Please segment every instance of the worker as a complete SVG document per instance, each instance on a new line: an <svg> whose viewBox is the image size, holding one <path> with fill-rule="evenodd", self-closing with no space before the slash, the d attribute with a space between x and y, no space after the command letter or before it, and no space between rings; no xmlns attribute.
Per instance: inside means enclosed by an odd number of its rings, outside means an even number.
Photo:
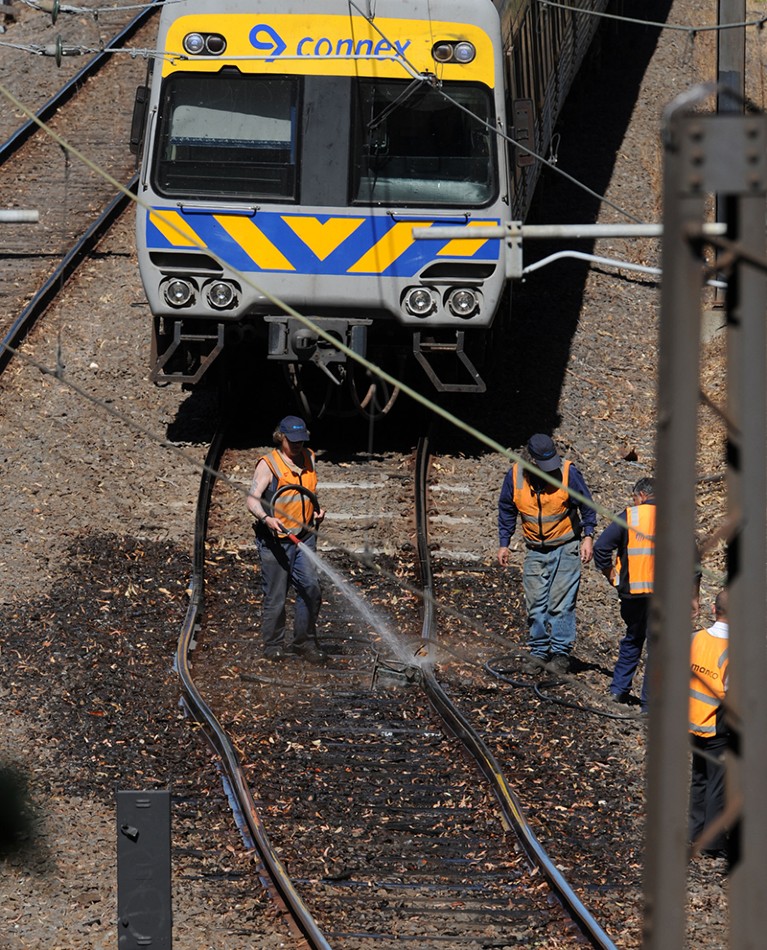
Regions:
<svg viewBox="0 0 767 950"><path fill-rule="evenodd" d="M296 416L287 416L281 420L273 434L274 450L258 459L247 500L247 507L256 520L256 541L260 560L263 599L261 631L264 657L274 662L291 655L298 655L311 662L321 662L323 658L316 646L316 624L321 604L321 591L316 563L316 534L304 530L309 525L318 526L326 516L324 510L315 506L317 483L314 452L306 445L309 433L304 420ZM289 646L285 641L286 602L289 585L296 590L293 643Z"/></svg>

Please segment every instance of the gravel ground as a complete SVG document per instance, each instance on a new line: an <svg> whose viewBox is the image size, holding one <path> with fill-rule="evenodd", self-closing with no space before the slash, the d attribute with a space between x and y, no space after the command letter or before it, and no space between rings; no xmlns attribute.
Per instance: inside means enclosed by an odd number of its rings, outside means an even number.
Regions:
<svg viewBox="0 0 767 950"><path fill-rule="evenodd" d="M0 885L2 947L75 950L116 947L113 789L163 787L174 774L174 943L181 948L281 947L290 940L249 886L236 884L250 870L214 769L177 708L177 689L170 662L185 601L197 473L217 413L209 396L152 387L148 381L148 318L132 250L132 221L129 215L25 345L25 354L50 367L56 364L57 339L62 341L67 384L18 361L0 381L0 470L3 476L5 529L0 539L0 689L4 712L0 759L24 773L35 810L29 846L6 858ZM545 269L515 290L515 314L491 394L461 411L501 443L518 447L532 429L551 430L585 474L598 500L610 510L623 508L632 482L654 467L658 287L651 279L565 261ZM662 107L693 83L711 77L715 60L711 36L637 29L636 33L604 31L601 54L575 91L560 127L559 165L642 220L658 221L660 172L659 117ZM689 946L702 950L726 945L726 885L714 867L696 866L691 873ZM616 602L594 571L584 578L578 648L582 657L613 655L620 633ZM543 175L535 220L618 221L617 215L548 172ZM50 60L0 48L0 80L33 105L43 102L57 76ZM491 565L495 550L495 498L506 467L460 435L455 444L455 465L488 470L483 547L476 552ZM704 0L646 3L645 15L675 23L703 25L716 15ZM701 410L699 474L722 473L722 431L710 412ZM703 352L703 386L714 398L723 394L724 345L717 337ZM698 510L701 541L720 523L722 500L717 482L701 485ZM1 39L50 42L51 28L35 26L41 15L22 8ZM600 241L599 254L657 264L656 244ZM117 709L110 707L110 682L126 669L131 670ZM103 29L89 20L60 27L67 39ZM246 515L230 532L234 545L250 546L250 527ZM159 569L167 603L146 603L147 593ZM314 432L317 445L342 439L329 425ZM721 568L721 550L712 550L705 566ZM1 110L3 135L16 127L6 110ZM526 249L526 261L547 253L543 247Z"/></svg>

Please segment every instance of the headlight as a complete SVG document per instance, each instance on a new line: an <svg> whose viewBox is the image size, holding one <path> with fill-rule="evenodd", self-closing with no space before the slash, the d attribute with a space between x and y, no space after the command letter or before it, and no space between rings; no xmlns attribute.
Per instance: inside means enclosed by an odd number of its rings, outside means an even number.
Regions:
<svg viewBox="0 0 767 950"><path fill-rule="evenodd" d="M425 316L432 312L436 307L436 303L431 291L429 289L420 287L409 290L406 294L404 300L405 307L410 314L417 316Z"/></svg>
<svg viewBox="0 0 767 950"><path fill-rule="evenodd" d="M212 55L220 55L226 50L226 41L223 36L216 34L211 34L205 37L205 47L207 52Z"/></svg>
<svg viewBox="0 0 767 950"><path fill-rule="evenodd" d="M205 52L211 55L221 55L226 49L226 40L221 34L210 34L190 33L185 36L183 40L183 46L185 51L191 55L198 55Z"/></svg>
<svg viewBox="0 0 767 950"><path fill-rule="evenodd" d="M463 41L456 44L454 51L454 57L456 61L461 64L468 64L474 60L476 53L475 47L471 42Z"/></svg>
<svg viewBox="0 0 767 950"><path fill-rule="evenodd" d="M235 290L232 285L224 281L214 281L205 287L205 293L208 303L215 309L225 309L230 307L235 300Z"/></svg>
<svg viewBox="0 0 767 950"><path fill-rule="evenodd" d="M470 317L477 310L478 304L477 294L473 290L467 289L458 289L451 292L448 297L447 302L448 309L455 315L461 317Z"/></svg>
<svg viewBox="0 0 767 950"><path fill-rule="evenodd" d="M432 46L432 56L435 61L439 63L456 63L462 65L470 64L475 58L476 54L476 48L471 42L465 41L454 42L446 41L440 41Z"/></svg>
<svg viewBox="0 0 767 950"><path fill-rule="evenodd" d="M189 281L178 278L174 278L165 282L162 286L162 292L166 301L170 306L178 308L186 306L193 299L194 293L194 287Z"/></svg>
<svg viewBox="0 0 767 950"><path fill-rule="evenodd" d="M450 62L453 57L453 46L449 43L437 43L432 50L432 55L435 61L442 63Z"/></svg>
<svg viewBox="0 0 767 950"><path fill-rule="evenodd" d="M205 41L202 35L198 33L190 33L185 36L183 42L184 51L192 55L196 55L201 53L205 47Z"/></svg>

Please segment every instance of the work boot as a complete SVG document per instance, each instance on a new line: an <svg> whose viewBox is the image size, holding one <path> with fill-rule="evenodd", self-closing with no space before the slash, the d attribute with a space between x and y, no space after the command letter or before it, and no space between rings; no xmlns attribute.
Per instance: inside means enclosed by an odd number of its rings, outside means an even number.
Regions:
<svg viewBox="0 0 767 950"><path fill-rule="evenodd" d="M324 662L325 657L317 648L313 642L309 641L304 641L300 642L294 642L293 649L296 655L300 658L310 663L317 664Z"/></svg>
<svg viewBox="0 0 767 950"><path fill-rule="evenodd" d="M609 702L617 704L623 704L627 703L630 695L628 692L618 693L610 691L607 697Z"/></svg>
<svg viewBox="0 0 767 950"><path fill-rule="evenodd" d="M527 675L535 675L541 673L544 668L544 658L537 658L532 655L522 662L521 669L522 672Z"/></svg>
<svg viewBox="0 0 767 950"><path fill-rule="evenodd" d="M547 670L556 674L565 674L569 672L570 666L570 659L568 655L562 654L555 654L546 665Z"/></svg>

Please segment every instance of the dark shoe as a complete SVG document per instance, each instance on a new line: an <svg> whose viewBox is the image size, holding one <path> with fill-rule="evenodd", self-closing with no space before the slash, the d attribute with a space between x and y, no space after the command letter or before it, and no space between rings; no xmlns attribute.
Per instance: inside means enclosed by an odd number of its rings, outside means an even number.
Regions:
<svg viewBox="0 0 767 950"><path fill-rule="evenodd" d="M612 691L608 693L608 701L618 704L624 704L628 702L629 697L630 693L617 693Z"/></svg>
<svg viewBox="0 0 767 950"><path fill-rule="evenodd" d="M293 643L293 650L298 657L310 663L318 664L324 662L324 656L317 648L314 643L308 642L303 643Z"/></svg>
<svg viewBox="0 0 767 950"><path fill-rule="evenodd" d="M570 666L570 658L568 655L560 654L555 654L546 665L547 670L556 674L565 674L569 672Z"/></svg>
<svg viewBox="0 0 767 950"><path fill-rule="evenodd" d="M545 667L545 659L531 656L522 662L521 669L522 672L527 675L535 675L541 673Z"/></svg>
<svg viewBox="0 0 767 950"><path fill-rule="evenodd" d="M286 658L286 654L283 648L279 647L265 651L263 655L266 660L273 662L278 662L283 660Z"/></svg>

